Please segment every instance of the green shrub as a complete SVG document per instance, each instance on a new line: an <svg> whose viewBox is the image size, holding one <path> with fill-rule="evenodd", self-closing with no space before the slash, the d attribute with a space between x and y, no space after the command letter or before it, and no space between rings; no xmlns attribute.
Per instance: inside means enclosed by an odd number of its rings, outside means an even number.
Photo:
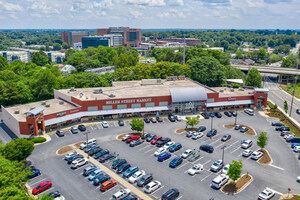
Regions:
<svg viewBox="0 0 300 200"><path fill-rule="evenodd" d="M232 83L231 83L230 85L235 89L242 87L238 84Z"/></svg>
<svg viewBox="0 0 300 200"><path fill-rule="evenodd" d="M41 143L46 141L46 138L42 137L39 137L35 138L30 139L35 143Z"/></svg>

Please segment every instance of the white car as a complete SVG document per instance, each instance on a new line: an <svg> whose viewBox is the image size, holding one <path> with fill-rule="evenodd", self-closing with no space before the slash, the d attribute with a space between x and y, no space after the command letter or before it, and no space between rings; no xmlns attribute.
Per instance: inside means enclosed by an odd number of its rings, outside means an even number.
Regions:
<svg viewBox="0 0 300 200"><path fill-rule="evenodd" d="M272 198L275 194L275 192L269 189L267 189L263 190L258 196L258 199L263 200L268 200Z"/></svg>
<svg viewBox="0 0 300 200"><path fill-rule="evenodd" d="M287 140L287 138L294 137L295 137L295 134L291 133L287 134L285 134L283 138Z"/></svg>
<svg viewBox="0 0 300 200"><path fill-rule="evenodd" d="M298 176L296 180L299 184L300 182L300 176Z"/></svg>
<svg viewBox="0 0 300 200"><path fill-rule="evenodd" d="M102 123L103 128L108 128L109 126L108 122L105 121L103 122Z"/></svg>
<svg viewBox="0 0 300 200"><path fill-rule="evenodd" d="M185 159L194 153L193 150L189 149L186 150L186 151L182 153L181 157L184 159Z"/></svg>
<svg viewBox="0 0 300 200"><path fill-rule="evenodd" d="M173 141L171 141L169 142L162 147L166 148L168 151L169 148L175 144L175 142Z"/></svg>
<svg viewBox="0 0 300 200"><path fill-rule="evenodd" d="M300 153L300 146L295 146L293 150L295 152Z"/></svg>
<svg viewBox="0 0 300 200"><path fill-rule="evenodd" d="M294 136L290 134L291 135L288 135L284 136L286 141L289 141L289 139L294 137Z"/></svg>
<svg viewBox="0 0 300 200"><path fill-rule="evenodd" d="M224 174L221 174L219 175L215 178L212 180L211 187L218 189L222 187L222 186L228 182L229 178L230 177Z"/></svg>
<svg viewBox="0 0 300 200"><path fill-rule="evenodd" d="M77 159L73 161L72 160L71 167L73 169L75 169L84 165L88 163L88 159L86 158L79 158Z"/></svg>
<svg viewBox="0 0 300 200"><path fill-rule="evenodd" d="M158 155L167 151L167 149L163 147L159 148L159 149L155 151L154 156L156 156L157 158Z"/></svg>
<svg viewBox="0 0 300 200"><path fill-rule="evenodd" d="M177 121L182 121L182 118L180 116L176 115L175 117Z"/></svg>
<svg viewBox="0 0 300 200"><path fill-rule="evenodd" d="M155 191L156 190L161 187L161 183L158 181L151 181L150 183L145 186L144 191L146 193L151 193Z"/></svg>
<svg viewBox="0 0 300 200"><path fill-rule="evenodd" d="M75 152L71 152L67 154L66 154L64 159L66 160L71 157L79 154L78 152L74 151Z"/></svg>
<svg viewBox="0 0 300 200"><path fill-rule="evenodd" d="M124 189L123 189L115 193L112 197L113 200L118 200L123 199L130 195L131 194L131 190L127 188L126 188Z"/></svg>
<svg viewBox="0 0 300 200"><path fill-rule="evenodd" d="M130 136L131 135L127 134L122 137L122 141L124 141L130 137Z"/></svg>
<svg viewBox="0 0 300 200"><path fill-rule="evenodd" d="M141 177L145 175L145 171L143 170L142 170L135 172L128 180L128 182L133 184L138 181Z"/></svg>
<svg viewBox="0 0 300 200"><path fill-rule="evenodd" d="M259 151L254 151L251 156L251 159L256 160L257 160L263 156L263 153Z"/></svg>
<svg viewBox="0 0 300 200"><path fill-rule="evenodd" d="M65 200L65 197L63 196L58 196L60 197L57 197L53 200Z"/></svg>
<svg viewBox="0 0 300 200"><path fill-rule="evenodd" d="M242 140L241 147L241 148L246 149L252 146L253 142L250 140L244 140L243 142Z"/></svg>
<svg viewBox="0 0 300 200"><path fill-rule="evenodd" d="M211 171L216 172L217 172L222 169L224 165L222 160L218 160L212 164L210 168Z"/></svg>
<svg viewBox="0 0 300 200"><path fill-rule="evenodd" d="M225 165L222 171L222 174L227 174L229 169L229 164L228 164L226 165Z"/></svg>
<svg viewBox="0 0 300 200"><path fill-rule="evenodd" d="M96 144L96 139L94 138L89 140L88 139L88 144L86 141L80 145L80 149L82 150L86 148L86 147L91 145Z"/></svg>
<svg viewBox="0 0 300 200"><path fill-rule="evenodd" d="M188 174L193 176L194 175L200 173L202 170L203 172L203 165L199 164L194 165L191 169L188 170Z"/></svg>
<svg viewBox="0 0 300 200"><path fill-rule="evenodd" d="M196 140L202 137L203 137L204 133L203 135L203 132L193 132L192 137L192 139Z"/></svg>
<svg viewBox="0 0 300 200"><path fill-rule="evenodd" d="M243 151L242 156L247 157L251 156L251 155L253 152L253 150L249 149L247 149Z"/></svg>

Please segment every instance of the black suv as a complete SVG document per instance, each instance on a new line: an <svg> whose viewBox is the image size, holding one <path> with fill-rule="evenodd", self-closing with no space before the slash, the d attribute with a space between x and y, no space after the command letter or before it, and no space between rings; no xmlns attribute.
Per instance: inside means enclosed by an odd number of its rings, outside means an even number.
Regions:
<svg viewBox="0 0 300 200"><path fill-rule="evenodd" d="M174 116L171 114L169 114L168 118L171 122L175 122L176 120L175 116Z"/></svg>
<svg viewBox="0 0 300 200"><path fill-rule="evenodd" d="M214 113L217 118L221 118L222 116L223 115L219 112L216 112Z"/></svg>
<svg viewBox="0 0 300 200"><path fill-rule="evenodd" d="M287 126L278 126L280 127L276 127L275 130L278 131L290 131L290 128Z"/></svg>
<svg viewBox="0 0 300 200"><path fill-rule="evenodd" d="M156 146L158 147L162 147L163 146L167 143L171 141L171 139L169 138L162 138L161 140L156 142Z"/></svg>
<svg viewBox="0 0 300 200"><path fill-rule="evenodd" d="M104 155L109 154L109 150L105 149L104 149L102 150L101 150L97 153L94 155L95 160L96 159L102 157Z"/></svg>
<svg viewBox="0 0 300 200"><path fill-rule="evenodd" d="M207 137L211 137L216 135L217 134L217 130L215 129L210 130L207 134Z"/></svg>
<svg viewBox="0 0 300 200"><path fill-rule="evenodd" d="M284 126L284 124L280 122L272 122L272 126Z"/></svg>
<svg viewBox="0 0 300 200"><path fill-rule="evenodd" d="M137 181L137 186L142 187L143 187L149 183L153 180L153 178L152 174L147 174L143 176Z"/></svg>
<svg viewBox="0 0 300 200"><path fill-rule="evenodd" d="M78 129L81 131L86 131L86 127L83 125L78 125Z"/></svg>
<svg viewBox="0 0 300 200"><path fill-rule="evenodd" d="M150 121L149 117L145 117L144 119L145 123L150 123Z"/></svg>
<svg viewBox="0 0 300 200"><path fill-rule="evenodd" d="M206 127L205 126L201 126L195 131L198 132L202 132L206 130Z"/></svg>
<svg viewBox="0 0 300 200"><path fill-rule="evenodd" d="M127 169L131 167L131 165L127 163L125 163L120 166L118 168L116 172L118 174L120 174L127 170Z"/></svg>
<svg viewBox="0 0 300 200"><path fill-rule="evenodd" d="M103 149L99 147L95 147L97 148L93 148L91 151L90 150L88 154L91 156L92 156L101 151Z"/></svg>
<svg viewBox="0 0 300 200"><path fill-rule="evenodd" d="M174 200L178 197L179 197L180 192L177 190L179 189L173 188L169 190L164 194L162 195L161 200Z"/></svg>
<svg viewBox="0 0 300 200"><path fill-rule="evenodd" d="M200 150L210 153L213 153L214 149L211 145L201 145L200 148Z"/></svg>
<svg viewBox="0 0 300 200"><path fill-rule="evenodd" d="M111 169L116 169L120 167L122 165L128 162L124 159L119 159L115 161L114 161L111 167L113 168Z"/></svg>
<svg viewBox="0 0 300 200"><path fill-rule="evenodd" d="M209 114L205 112L201 113L201 114L205 119L209 119Z"/></svg>

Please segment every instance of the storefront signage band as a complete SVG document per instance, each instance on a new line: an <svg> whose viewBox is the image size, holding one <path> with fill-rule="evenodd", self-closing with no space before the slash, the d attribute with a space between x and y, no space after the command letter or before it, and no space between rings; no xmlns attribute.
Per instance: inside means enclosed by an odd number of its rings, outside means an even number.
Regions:
<svg viewBox="0 0 300 200"><path fill-rule="evenodd" d="M123 104L132 103L136 103L151 102L152 100L152 98L145 98L141 99L130 99L120 100L116 100L106 101L106 104Z"/></svg>

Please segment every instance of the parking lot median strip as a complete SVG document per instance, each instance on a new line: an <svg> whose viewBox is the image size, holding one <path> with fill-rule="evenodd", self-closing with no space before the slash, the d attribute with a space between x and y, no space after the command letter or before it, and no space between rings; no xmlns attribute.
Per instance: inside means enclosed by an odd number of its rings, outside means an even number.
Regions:
<svg viewBox="0 0 300 200"><path fill-rule="evenodd" d="M89 162L94 164L94 165L98 166L107 174L119 183L129 189L140 198L146 200L153 200L149 196L144 193L131 184L129 183L114 172L102 164L98 162L98 161L91 157L89 158ZM87 156L87 154L83 151L79 149L76 150L76 151L81 154Z"/></svg>

